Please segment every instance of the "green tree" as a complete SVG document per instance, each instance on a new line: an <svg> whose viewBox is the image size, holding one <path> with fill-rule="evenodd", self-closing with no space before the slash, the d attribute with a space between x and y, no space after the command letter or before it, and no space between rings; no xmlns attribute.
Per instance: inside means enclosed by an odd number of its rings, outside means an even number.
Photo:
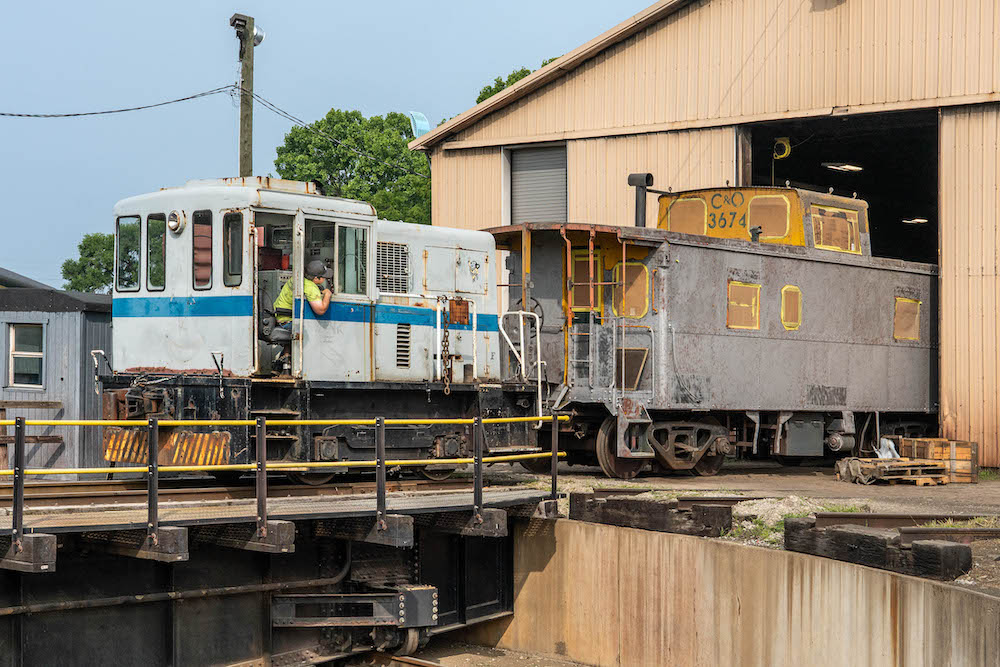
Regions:
<svg viewBox="0 0 1000 667"><path fill-rule="evenodd" d="M476 104L480 103L507 88L513 85L522 79L530 75L533 71L523 67L510 73L506 78L496 77L493 82L483 87L476 99ZM543 60L540 67L544 67L559 58L556 57Z"/></svg>
<svg viewBox="0 0 1000 667"><path fill-rule="evenodd" d="M281 178L304 181L319 181L327 195L363 200L373 204L381 218L429 224L431 205L429 169L426 159L421 153L408 150L407 144L413 137L408 117L398 112L367 118L359 112L331 109L325 117L305 127L293 127L277 150L276 169Z"/></svg>
<svg viewBox="0 0 1000 667"><path fill-rule="evenodd" d="M65 260L61 268L62 277L65 281L64 289L83 292L108 293L112 287L113 273L114 234L96 233L85 234L78 246L79 258Z"/></svg>

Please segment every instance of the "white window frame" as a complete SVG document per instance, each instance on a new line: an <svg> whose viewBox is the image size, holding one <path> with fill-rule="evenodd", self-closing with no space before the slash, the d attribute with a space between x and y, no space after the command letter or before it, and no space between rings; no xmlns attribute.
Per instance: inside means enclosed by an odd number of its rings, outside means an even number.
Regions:
<svg viewBox="0 0 1000 667"><path fill-rule="evenodd" d="M372 269L375 259L375 248L377 241L374 237L373 226L351 222L344 222L336 221L334 236L334 258L335 274L333 278L333 293L348 300L370 300L373 283L373 273ZM360 229L364 230L366 234L365 261L365 291L360 294L348 293L343 291L343 287L340 283L340 255L339 251L340 231L341 227Z"/></svg>
<svg viewBox="0 0 1000 667"><path fill-rule="evenodd" d="M8 368L7 387L20 389L35 390L44 390L46 365L45 359L46 339L46 324L36 322L9 322L8 327L8 353L7 358ZM42 360L40 376L41 384L18 384L14 382L14 361L16 357L27 358L38 358ZM15 348L16 342L15 328L19 326L36 326L41 328L42 352L16 352Z"/></svg>

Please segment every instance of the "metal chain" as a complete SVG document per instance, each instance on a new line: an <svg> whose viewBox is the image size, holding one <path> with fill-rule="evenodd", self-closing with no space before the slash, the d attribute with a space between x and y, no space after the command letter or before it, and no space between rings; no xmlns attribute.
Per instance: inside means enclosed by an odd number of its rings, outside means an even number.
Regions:
<svg viewBox="0 0 1000 667"><path fill-rule="evenodd" d="M450 395L451 391L450 384L451 384L453 360L450 354L449 345L449 333L450 311L445 311L443 315L443 331L441 347L441 353L443 361L443 369L444 395Z"/></svg>

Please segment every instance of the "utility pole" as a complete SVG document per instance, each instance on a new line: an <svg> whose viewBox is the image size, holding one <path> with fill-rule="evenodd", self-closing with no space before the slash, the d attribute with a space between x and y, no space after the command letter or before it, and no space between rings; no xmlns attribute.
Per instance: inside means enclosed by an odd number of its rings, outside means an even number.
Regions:
<svg viewBox="0 0 1000 667"><path fill-rule="evenodd" d="M234 14L230 20L230 24L236 31L236 35L239 41L239 59L241 63L240 92L240 115L238 147L239 159L239 177L253 176L252 159L254 48L264 40L264 32L256 28L254 18L241 14Z"/></svg>

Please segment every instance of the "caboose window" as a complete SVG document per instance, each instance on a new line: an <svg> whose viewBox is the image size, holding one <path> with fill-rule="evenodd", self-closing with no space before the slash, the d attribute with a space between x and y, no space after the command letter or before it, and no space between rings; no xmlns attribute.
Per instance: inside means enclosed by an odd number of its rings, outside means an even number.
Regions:
<svg viewBox="0 0 1000 667"><path fill-rule="evenodd" d="M648 310L649 276L647 268L639 262L625 262L624 284L622 284L621 273L622 263L620 262L614 266L614 280L616 284L614 287L612 303L614 314L630 318L638 319L644 317Z"/></svg>
<svg viewBox="0 0 1000 667"><path fill-rule="evenodd" d="M44 326L39 324L11 324L9 329L10 343L8 386L13 386L38 388L43 386L44 346Z"/></svg>
<svg viewBox="0 0 1000 667"><path fill-rule="evenodd" d="M894 340L900 340L919 341L919 326L920 318L919 316L921 301L913 299L901 297L895 297L894 326Z"/></svg>
<svg viewBox="0 0 1000 667"><path fill-rule="evenodd" d="M786 330L798 330L802 321L802 295L801 291L797 286L791 285L786 285L781 292L781 320L783 325Z"/></svg>
<svg viewBox="0 0 1000 667"><path fill-rule="evenodd" d="M136 216L124 216L118 218L116 225L116 239L117 243L116 264L116 287L119 292L137 291L139 287L140 241L140 218Z"/></svg>
<svg viewBox="0 0 1000 667"><path fill-rule="evenodd" d="M213 264L212 249L212 213L208 210L194 211L192 219L192 263L193 285L195 289L209 289L212 285L212 268Z"/></svg>
<svg viewBox="0 0 1000 667"><path fill-rule="evenodd" d="M147 216L146 229L147 257L147 291L162 291L165 286L165 260L166 238L166 214L153 214Z"/></svg>
<svg viewBox="0 0 1000 667"><path fill-rule="evenodd" d="M224 285L231 287L239 286L242 281L243 259L243 217L241 213L227 213L224 217L223 225L224 229L224 247L223 252L224 274Z"/></svg>
<svg viewBox="0 0 1000 667"><path fill-rule="evenodd" d="M760 330L760 295L761 285L729 280L727 290L727 328L739 329Z"/></svg>
<svg viewBox="0 0 1000 667"><path fill-rule="evenodd" d="M861 254L858 212L850 210L812 205L810 211L813 226L814 244L816 248L856 254Z"/></svg>
<svg viewBox="0 0 1000 667"><path fill-rule="evenodd" d="M700 235L706 235L708 221L707 206L704 200L699 198L677 199L669 208L667 215L667 227L668 231Z"/></svg>
<svg viewBox="0 0 1000 667"><path fill-rule="evenodd" d="M790 208L788 200L784 196L776 195L761 195L753 198L748 207L748 220L750 228L761 227L761 239L783 239L789 232L789 216Z"/></svg>
<svg viewBox="0 0 1000 667"><path fill-rule="evenodd" d="M338 255L337 292L347 294L365 294L367 290L367 234L365 228L346 226L337 226L337 249Z"/></svg>

